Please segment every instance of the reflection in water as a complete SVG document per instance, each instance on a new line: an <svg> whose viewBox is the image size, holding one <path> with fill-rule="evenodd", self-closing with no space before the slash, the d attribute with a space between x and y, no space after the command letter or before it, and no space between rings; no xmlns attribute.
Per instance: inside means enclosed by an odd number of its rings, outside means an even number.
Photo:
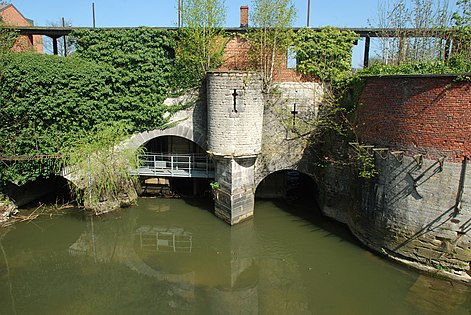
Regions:
<svg viewBox="0 0 471 315"><path fill-rule="evenodd" d="M170 228L155 226L140 226L134 234L139 236L140 251L170 252L175 252L173 253L182 252L191 253L192 247L192 234L183 230L182 228Z"/></svg>
<svg viewBox="0 0 471 315"><path fill-rule="evenodd" d="M344 227L314 216L307 215L306 210L267 201L256 202L255 219L230 227L207 211L212 206L195 200L142 199L139 206L100 218L78 218L69 216L19 225L0 240L5 256L0 261L0 302L2 314L131 314L163 313L168 314L430 314L470 314L471 294L468 287L415 274L384 261L361 248Z"/></svg>

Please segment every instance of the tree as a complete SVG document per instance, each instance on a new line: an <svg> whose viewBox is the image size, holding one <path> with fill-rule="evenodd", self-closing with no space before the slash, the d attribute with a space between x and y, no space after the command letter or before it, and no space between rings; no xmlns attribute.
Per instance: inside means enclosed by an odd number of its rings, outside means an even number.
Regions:
<svg viewBox="0 0 471 315"><path fill-rule="evenodd" d="M454 36L453 38L454 42L453 49L454 54L459 55L467 59L471 59L471 0L457 0L458 11L453 14L452 18L454 26Z"/></svg>
<svg viewBox="0 0 471 315"><path fill-rule="evenodd" d="M249 30L248 35L248 39L250 46L250 54L252 63L256 69L262 73L264 90L266 92L270 91L271 85L276 64L280 55L286 53L291 41L291 28L296 16L296 10L291 0L253 0L250 20L252 26Z"/></svg>
<svg viewBox="0 0 471 315"><path fill-rule="evenodd" d="M447 38L443 38L439 33L445 28L450 26L451 17L448 0L398 0L390 1L384 0L379 3L377 21L373 23L375 27L394 29L395 33L393 37L384 37L380 39L380 47L378 53L384 64L400 64L405 62L416 61L426 59L439 59L445 57L446 42ZM412 28L423 30L419 35L411 38L407 38L406 33L406 28ZM437 30L435 35L431 30Z"/></svg>
<svg viewBox="0 0 471 315"><path fill-rule="evenodd" d="M181 8L183 18L182 25L184 26L181 30L181 46L177 56L182 64L189 63L196 67L197 76L203 78L206 71L216 68L221 62L225 44L222 34L222 27L225 21L225 5L224 0L186 0Z"/></svg>

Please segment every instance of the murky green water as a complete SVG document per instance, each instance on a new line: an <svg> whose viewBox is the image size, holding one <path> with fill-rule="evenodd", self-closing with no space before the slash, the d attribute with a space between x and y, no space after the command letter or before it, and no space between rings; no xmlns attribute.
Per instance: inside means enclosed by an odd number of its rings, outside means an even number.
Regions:
<svg viewBox="0 0 471 315"><path fill-rule="evenodd" d="M459 284L429 278L382 260L364 249L352 238L344 227L317 217L306 215L306 211L270 201L257 201L254 219L231 228L206 210L212 206L197 200L159 199L140 199L139 206L100 218L88 218L72 214L25 223L1 231L0 272L0 314L471 314L471 290Z"/></svg>

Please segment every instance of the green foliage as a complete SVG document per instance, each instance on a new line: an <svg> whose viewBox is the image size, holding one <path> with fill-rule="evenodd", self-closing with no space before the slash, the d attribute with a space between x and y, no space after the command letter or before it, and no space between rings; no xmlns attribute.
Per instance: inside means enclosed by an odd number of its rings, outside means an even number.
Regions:
<svg viewBox="0 0 471 315"><path fill-rule="evenodd" d="M310 29L302 29L297 32L294 37L294 43L297 60L297 70L304 74L313 75L328 83L340 81L347 77L351 76L351 67L352 49L355 42L359 38L357 34L351 31L343 31L329 26L318 31Z"/></svg>
<svg viewBox="0 0 471 315"><path fill-rule="evenodd" d="M0 55L5 54L3 53L9 52L18 37L18 32L9 28L5 27L3 23L0 19Z"/></svg>
<svg viewBox="0 0 471 315"><path fill-rule="evenodd" d="M326 27L319 31L310 29L302 29L293 35L293 42L297 60L297 70L301 73L319 78L325 85L324 91L323 104L319 111L317 119L310 124L312 128L317 134L318 139L323 132L332 131L344 136L351 135L352 127L349 121L348 117L354 109L355 99L357 99L362 87L354 82L362 83L354 77L351 70L351 64L352 50L354 43L359 37L356 33L349 31L343 31L330 27Z"/></svg>
<svg viewBox="0 0 471 315"><path fill-rule="evenodd" d="M366 146L361 145L357 143L350 143L354 151L354 158L356 162L358 169L358 174L360 178L369 179L373 178L379 174L376 168L374 154L370 152Z"/></svg>
<svg viewBox="0 0 471 315"><path fill-rule="evenodd" d="M450 74L471 73L471 60L461 55L455 55L446 60L425 60L421 61L404 63L399 65L387 65L379 63L374 64L367 68L360 71L358 74L367 76L370 75L388 75L411 74Z"/></svg>
<svg viewBox="0 0 471 315"><path fill-rule="evenodd" d="M216 69L221 64L226 42L222 28L225 21L225 6L224 1L218 0L190 0L185 2L183 9L183 24L185 27L179 29L179 47L177 57L177 65L185 69L185 65L190 65L193 71L190 72L196 83L200 83L208 70Z"/></svg>
<svg viewBox="0 0 471 315"><path fill-rule="evenodd" d="M79 200L83 202L92 208L101 201L106 200L114 200L119 201L118 196L122 193L130 190L134 176L130 174L130 169L136 169L138 165L135 150L120 148L118 144L130 136L128 135L133 129L131 124L124 122L120 122L107 125L98 125L93 129L91 134L83 133L83 137L77 139L72 147L66 149L64 153L66 163L73 167L73 171L72 176L78 176L75 187L75 194ZM79 199L83 196L83 200Z"/></svg>
<svg viewBox="0 0 471 315"><path fill-rule="evenodd" d="M0 132L0 152L6 156L24 155L31 156L38 155L57 154L61 148L73 142L77 134L84 130L89 130L97 123L104 120L119 120L125 118L125 113L117 110L113 97L113 92L110 86L113 81L119 78L117 74L111 67L82 61L75 58L66 59L57 57L27 53L6 55L7 65L3 72L3 79L0 83L0 121L4 122ZM57 171L57 164L50 160L22 161L4 163L0 164L0 179L21 184L29 180L33 180L41 176L47 176Z"/></svg>
<svg viewBox="0 0 471 315"><path fill-rule="evenodd" d="M375 164L375 160L373 155L366 152L360 152L357 156L359 175L360 178L363 178L368 179L373 178L377 175L379 174L376 168Z"/></svg>
<svg viewBox="0 0 471 315"><path fill-rule="evenodd" d="M3 79L0 83L0 120L5 123L0 130L0 151L7 156L56 154L65 147L72 146L83 131L91 131L96 125L116 121L125 121L135 126L132 131L142 131L156 128L164 123L163 113L168 110L175 110L163 106L162 101L166 92L167 83L158 78L143 83L148 76L154 78L151 74L135 74L105 63L87 61L76 57L64 58L53 56L24 53L5 55L7 65L3 72ZM0 179L21 184L42 176L46 177L57 171L58 165L49 159L40 161L20 161L0 164ZM137 66L141 69L146 65L141 64Z"/></svg>
<svg viewBox="0 0 471 315"><path fill-rule="evenodd" d="M453 14L452 19L454 23L453 34L454 54L462 56L464 58L471 59L471 0L458 0L457 3L459 10Z"/></svg>
<svg viewBox="0 0 471 315"><path fill-rule="evenodd" d="M151 110L161 104L168 90L174 87L170 86L171 79L174 74L175 43L175 32L171 31L146 28L135 28L137 29L97 30L75 30L71 33L76 47L76 56L86 60L96 62L103 62L110 65L118 71L124 82L122 93L127 97L128 106L133 106L132 103L145 104Z"/></svg>
<svg viewBox="0 0 471 315"><path fill-rule="evenodd" d="M274 70L280 62L285 61L281 57L286 55L288 48L291 44L292 30L290 29L296 17L296 10L291 0L253 0L250 19L252 28L250 27L247 35L247 39L250 47L249 56L253 68L262 74L264 92L270 92L273 79Z"/></svg>
<svg viewBox="0 0 471 315"><path fill-rule="evenodd" d="M7 28L6 27L0 16L0 82L2 79L2 75L3 71L6 66L6 64L7 60L3 57L5 54L9 53L15 42L18 37L18 32L14 30Z"/></svg>
<svg viewBox="0 0 471 315"><path fill-rule="evenodd" d="M181 70L195 71L191 66L175 62L175 55L177 32L144 28L122 30L76 30L71 34L77 47L75 55L67 58L26 53L22 54L7 53L0 59L5 66L2 72L3 77L0 83L0 121L5 122L0 131L0 152L6 156L26 155L31 156L56 154L76 147L90 137L99 125L108 125L112 122L123 122L131 126L129 132L152 130L164 124L169 120L163 118L165 112L173 113L182 106L163 106L163 101L168 95L185 87L201 83L182 79L187 72ZM0 164L0 180L21 184L42 176L47 177L57 172L61 166L58 160L49 160L9 162Z"/></svg>
<svg viewBox="0 0 471 315"><path fill-rule="evenodd" d="M220 186L219 182L215 181L211 181L213 182L210 182L210 186L212 190L217 190L221 187Z"/></svg>

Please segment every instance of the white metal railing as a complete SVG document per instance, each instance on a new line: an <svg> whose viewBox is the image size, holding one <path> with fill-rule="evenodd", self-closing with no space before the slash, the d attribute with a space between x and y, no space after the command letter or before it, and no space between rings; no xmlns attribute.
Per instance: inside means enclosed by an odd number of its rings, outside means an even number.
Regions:
<svg viewBox="0 0 471 315"><path fill-rule="evenodd" d="M212 161L207 155L201 154L156 154L150 153L148 154L137 155L140 162L140 167L134 172L138 175L149 176L185 177L191 177L214 178L214 169Z"/></svg>

